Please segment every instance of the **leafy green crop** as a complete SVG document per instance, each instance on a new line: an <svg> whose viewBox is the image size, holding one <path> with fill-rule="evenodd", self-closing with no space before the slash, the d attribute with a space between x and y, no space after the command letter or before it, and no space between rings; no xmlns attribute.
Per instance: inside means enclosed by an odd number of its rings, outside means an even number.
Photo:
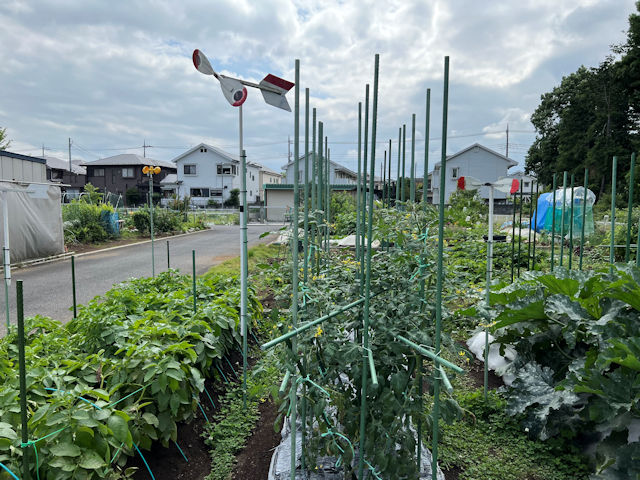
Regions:
<svg viewBox="0 0 640 480"><path fill-rule="evenodd" d="M640 269L621 265L612 274L607 271L585 272L558 269L552 274L527 274L522 280L492 292L490 310L480 305L466 312L493 320L492 329L498 343L513 346L518 354L510 369L516 378L509 391L509 413L524 415L524 424L531 434L544 438L560 436L595 444L596 478L636 478L640 473L640 445L637 441L627 444L632 424L640 422L640 325Z"/></svg>
<svg viewBox="0 0 640 480"><path fill-rule="evenodd" d="M238 345L239 287L236 277L209 276L197 281L198 312L194 315L190 277L168 271L153 278L132 280L117 286L79 310L78 318L65 325L43 317L26 319L26 356L30 439L34 440L53 435L37 443L40 479L112 478L126 463L126 457L134 454L136 446L148 449L155 440L165 445L176 439L177 423L191 420L197 408L198 396L204 390L204 378L218 375L212 366ZM0 460L17 473L21 456L19 424L17 357L15 332L0 341ZM251 291L249 306L252 319L260 318L262 308Z"/></svg>

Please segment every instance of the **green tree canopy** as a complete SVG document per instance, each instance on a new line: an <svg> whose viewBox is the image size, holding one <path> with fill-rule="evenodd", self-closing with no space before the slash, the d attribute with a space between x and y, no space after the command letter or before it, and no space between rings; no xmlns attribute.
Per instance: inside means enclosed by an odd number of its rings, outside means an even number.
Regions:
<svg viewBox="0 0 640 480"><path fill-rule="evenodd" d="M534 172L543 183L551 184L553 172L561 173L566 170L580 179L586 166L589 170L589 185L599 196L610 190L612 157L618 156L618 182L624 181L629 170L630 156L640 145L640 43L640 15L633 13L629 20L630 25L626 43L612 48L612 53L597 67L591 68L581 67L575 72L563 78L560 84L551 91L542 95L541 100L531 119L537 133L536 138L528 153L526 160L526 171ZM621 183L618 191L627 187ZM636 6L640 12L640 2Z"/></svg>

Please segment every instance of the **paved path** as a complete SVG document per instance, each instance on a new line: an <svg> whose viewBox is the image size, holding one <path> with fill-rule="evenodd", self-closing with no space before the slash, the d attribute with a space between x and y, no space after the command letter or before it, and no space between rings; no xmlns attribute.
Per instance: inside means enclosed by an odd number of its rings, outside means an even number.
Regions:
<svg viewBox="0 0 640 480"><path fill-rule="evenodd" d="M20 269L14 270L10 294L11 320L12 325L16 323L15 288L16 280L23 280L24 302L25 317L40 314L64 321L72 319L72 301L71 260L67 259ZM133 277L151 276L151 243L146 243L81 255L75 259L77 304L85 304L91 299L106 292L112 285ZM196 271L198 275L204 273L212 266L239 255L239 226L214 226L213 229L170 239L170 260L171 268L176 268L185 273L192 274L192 250L196 250ZM248 241L250 246L271 241L276 237L270 236L260 239L260 235L265 232L278 230L280 226L270 225L248 226ZM156 273L167 270L166 239L161 239L155 242L155 259ZM0 335L5 335L6 329L4 291L0 296Z"/></svg>

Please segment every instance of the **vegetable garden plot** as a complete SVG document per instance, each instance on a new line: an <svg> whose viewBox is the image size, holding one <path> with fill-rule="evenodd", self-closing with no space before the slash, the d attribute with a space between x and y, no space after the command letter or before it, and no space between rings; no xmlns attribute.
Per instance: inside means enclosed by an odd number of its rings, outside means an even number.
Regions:
<svg viewBox="0 0 640 480"><path fill-rule="evenodd" d="M237 334L239 289L234 278L210 277L197 281L199 309L194 316L191 278L170 271L151 279L134 280L120 285L81 308L77 319L66 325L41 317L27 319L26 354L30 441L22 449L19 439L20 410L17 405L17 380L14 369L15 333L1 341L2 359L0 402L0 461L14 472L21 472L22 456L27 455L31 477L53 479L90 478L111 478L132 473L125 470L128 456L140 454L156 440L166 446L176 441L176 423L191 420L200 407L197 396L204 391L204 377L218 378L220 366L229 352L237 348L239 339ZM252 292L250 306L253 318L260 318L261 307Z"/></svg>

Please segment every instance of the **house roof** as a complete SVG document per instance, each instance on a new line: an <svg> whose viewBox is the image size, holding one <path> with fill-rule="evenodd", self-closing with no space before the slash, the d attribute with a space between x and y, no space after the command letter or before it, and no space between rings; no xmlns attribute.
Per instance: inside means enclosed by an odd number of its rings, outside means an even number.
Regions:
<svg viewBox="0 0 640 480"><path fill-rule="evenodd" d="M505 161L509 164L507 168L514 166L519 163L489 148L478 143L475 143L462 150L451 155L447 156L447 162L459 156L476 147L480 148L493 155ZM434 170L439 170L442 162L437 162L434 167Z"/></svg>
<svg viewBox="0 0 640 480"><path fill-rule="evenodd" d="M44 157L47 167L60 170L64 170L69 171L69 161L65 160L56 157L48 156ZM82 175L86 175L86 167L84 167L72 162L71 171L72 173Z"/></svg>
<svg viewBox="0 0 640 480"><path fill-rule="evenodd" d="M127 166L131 165L148 166L158 166L162 168L176 169L177 167L175 163L163 161L141 156L137 154L120 154L114 156L103 158L95 161L87 162L83 162L81 166Z"/></svg>
<svg viewBox="0 0 640 480"><path fill-rule="evenodd" d="M263 171L272 175L283 177L283 175L282 174L263 166L261 169Z"/></svg>
<svg viewBox="0 0 640 480"><path fill-rule="evenodd" d="M170 174L169 174L164 178L160 181L160 184L176 184L177 182L177 174L173 173L172 173Z"/></svg>
<svg viewBox="0 0 640 480"><path fill-rule="evenodd" d="M36 163L38 163L45 164L46 162L43 158L39 158L20 154L15 153L4 150L0 150L0 156L3 156L18 159L29 161Z"/></svg>
<svg viewBox="0 0 640 480"><path fill-rule="evenodd" d="M337 171L342 171L347 173L353 176L353 177L357 177L357 173L338 163L330 160L330 164L334 166ZM292 160L282 167L284 171L285 170L290 166L294 164L294 161ZM311 152L306 155L299 156L299 160L304 160L306 156L311 155Z"/></svg>

